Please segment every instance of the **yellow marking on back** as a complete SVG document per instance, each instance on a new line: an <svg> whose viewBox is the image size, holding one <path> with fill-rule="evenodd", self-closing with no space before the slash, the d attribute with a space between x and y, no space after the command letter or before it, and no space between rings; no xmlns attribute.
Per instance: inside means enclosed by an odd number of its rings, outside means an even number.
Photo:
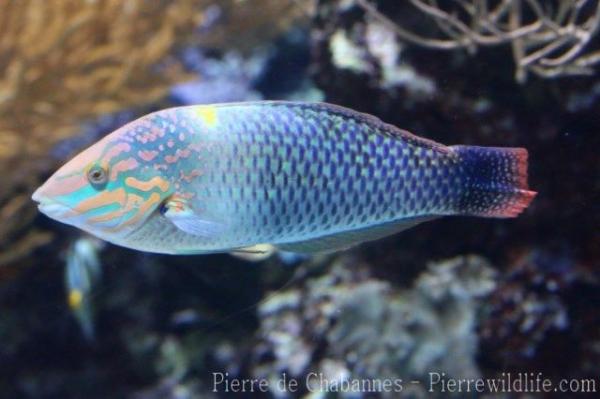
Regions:
<svg viewBox="0 0 600 399"><path fill-rule="evenodd" d="M80 290L76 289L74 289L69 292L68 297L68 304L70 308L76 310L80 308L82 304L83 300L83 294Z"/></svg>
<svg viewBox="0 0 600 399"><path fill-rule="evenodd" d="M166 192L169 187L169 183L164 179L158 176L156 176L148 181L142 181L130 176L125 179L125 184L130 187L146 192L151 190L155 187L158 187L161 191Z"/></svg>
<svg viewBox="0 0 600 399"><path fill-rule="evenodd" d="M194 111L196 115L202 119L202 120L207 126L212 127L216 125L218 118L216 107L212 106L198 106Z"/></svg>

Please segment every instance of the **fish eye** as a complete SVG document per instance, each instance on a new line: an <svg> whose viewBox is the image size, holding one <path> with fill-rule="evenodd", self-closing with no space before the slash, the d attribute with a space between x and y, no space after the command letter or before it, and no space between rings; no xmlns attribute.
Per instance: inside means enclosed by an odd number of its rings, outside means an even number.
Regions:
<svg viewBox="0 0 600 399"><path fill-rule="evenodd" d="M101 167L96 165L92 167L88 170L87 175L88 180L94 188L99 189L103 189L107 182L107 171Z"/></svg>

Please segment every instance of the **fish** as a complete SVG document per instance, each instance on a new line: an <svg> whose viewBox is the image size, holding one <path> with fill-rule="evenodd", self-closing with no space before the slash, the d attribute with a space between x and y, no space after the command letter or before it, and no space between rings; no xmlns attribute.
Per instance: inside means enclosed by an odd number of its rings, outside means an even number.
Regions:
<svg viewBox="0 0 600 399"><path fill-rule="evenodd" d="M450 215L508 218L517 217L537 195L527 187L528 151L523 148L506 148L440 144L386 123L374 116L329 103L273 101L258 101L175 107L148 114L114 131L78 154L55 172L32 196L41 212L58 221L74 226L111 243L145 252L185 255L228 252L255 254L266 248L303 254L334 252L400 232L423 222Z"/></svg>
<svg viewBox="0 0 600 399"><path fill-rule="evenodd" d="M93 309L92 298L93 290L101 276L101 265L97 253L101 244L90 238L85 237L83 238L78 238L69 248L66 255L66 263L64 273L66 292L67 290L67 304L73 316L78 323L85 338L89 341L93 341L95 335L93 319Z"/></svg>

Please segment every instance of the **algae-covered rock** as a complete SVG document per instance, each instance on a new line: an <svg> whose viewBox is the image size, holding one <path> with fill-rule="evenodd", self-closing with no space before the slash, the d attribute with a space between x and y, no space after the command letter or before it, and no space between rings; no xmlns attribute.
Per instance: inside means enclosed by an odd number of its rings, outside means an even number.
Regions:
<svg viewBox="0 0 600 399"><path fill-rule="evenodd" d="M428 381L429 373L439 371L458 378L474 378L482 376L475 361L478 348L476 325L483 299L495 288L495 272L485 260L475 256L461 257L430 264L409 289L400 289L384 281L370 277L369 266L346 255L335 260L326 274L319 277L309 278L299 284L269 297L259 308L261 323L258 333L257 358L272 357L271 361L257 362L253 368L253 376L275 380L284 373L307 382L305 389L318 389L322 381L315 376L327 376L328 384L339 385L346 381L360 380L405 381L418 380L424 383ZM384 393L383 397L396 397L394 392Z"/></svg>

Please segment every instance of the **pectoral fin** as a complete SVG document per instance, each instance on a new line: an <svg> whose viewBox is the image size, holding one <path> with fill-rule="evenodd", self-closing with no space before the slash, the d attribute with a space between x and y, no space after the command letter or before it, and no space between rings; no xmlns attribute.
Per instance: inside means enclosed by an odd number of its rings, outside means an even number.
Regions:
<svg viewBox="0 0 600 399"><path fill-rule="evenodd" d="M211 237L219 234L223 232L226 226L221 223L205 219L195 213L186 201L178 198L172 198L164 204L162 214L169 220L179 229L189 234L202 237Z"/></svg>

